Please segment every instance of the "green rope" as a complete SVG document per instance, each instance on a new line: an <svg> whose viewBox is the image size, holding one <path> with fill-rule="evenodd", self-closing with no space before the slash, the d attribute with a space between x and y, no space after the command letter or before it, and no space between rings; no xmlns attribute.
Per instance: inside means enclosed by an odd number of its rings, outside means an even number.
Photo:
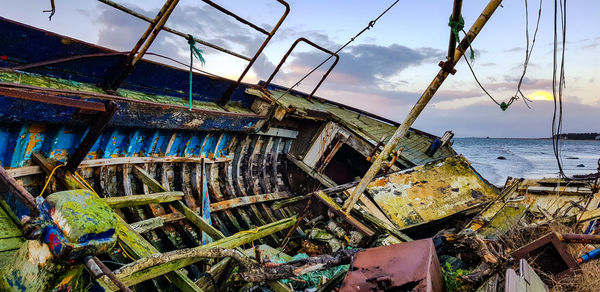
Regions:
<svg viewBox="0 0 600 292"><path fill-rule="evenodd" d="M195 47L195 43L196 43L193 36L189 34L188 35L188 43L190 46L190 60L189 81L189 108L190 112L192 109L192 105L193 99L192 95L193 69L193 61L194 57L198 58L202 65L203 67L205 64L205 60L202 55L203 51Z"/></svg>
<svg viewBox="0 0 600 292"><path fill-rule="evenodd" d="M465 21L461 15L458 21L454 21L452 18L452 14L449 19L449 21L448 25L451 29L452 33L454 34L456 39L459 44L460 42L460 37L459 33L462 31L465 35L466 38L467 34L464 30ZM470 41L469 40L470 56L471 61L474 61L475 55L474 56L474 51L471 45Z"/></svg>

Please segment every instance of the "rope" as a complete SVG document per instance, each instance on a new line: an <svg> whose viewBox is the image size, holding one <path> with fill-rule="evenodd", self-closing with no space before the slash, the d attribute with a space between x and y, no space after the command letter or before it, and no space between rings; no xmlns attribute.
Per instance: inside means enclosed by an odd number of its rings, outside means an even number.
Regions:
<svg viewBox="0 0 600 292"><path fill-rule="evenodd" d="M337 50L318 65L305 75L298 81L279 96L276 100L277 101L286 94L290 92L293 88L297 86L319 68L341 51L351 43L362 34L374 26L378 20L382 17L397 4L400 0L396 0L386 9L381 13L374 19L369 22L368 25L359 32L346 43Z"/></svg>
<svg viewBox="0 0 600 292"><path fill-rule="evenodd" d="M47 179L43 188L39 195L40 198L45 191L50 181L54 174L57 169L64 166L64 165L61 164L54 167Z"/></svg>
<svg viewBox="0 0 600 292"><path fill-rule="evenodd" d="M477 77L471 64L464 54L462 54L475 80L478 85L490 99L504 111L506 111L513 103L513 102L521 97L524 101L527 107L531 108L527 103L529 99L525 97L521 90L521 86L526 73L527 68L535 42L539 26L541 15L542 0L540 0L540 5L536 27L531 48L529 45L528 13L528 7L527 0L525 0L526 20L526 39L527 45L526 52L526 56L524 64L523 72L517 87L517 92L510 98L508 102L499 102L486 90ZM470 57L471 61L474 61L474 52L467 34L464 30L464 20L461 15L459 21L453 21L451 16L448 25L459 43L460 39L459 32L462 31L467 39L471 53Z"/></svg>
<svg viewBox="0 0 600 292"><path fill-rule="evenodd" d="M456 40L460 43L460 37L459 33L462 31L465 35L466 36L467 35L464 29L465 22L462 16L462 14L457 22L452 19L452 14L449 19L449 21L448 25L451 29L452 33L455 35ZM474 61L475 58L474 51L471 45L470 41L469 40L470 56L471 61Z"/></svg>
<svg viewBox="0 0 600 292"><path fill-rule="evenodd" d="M552 123L552 133L553 149L559 172L559 176L566 178L566 176L563 170L560 155L560 135L562 128L562 115L563 111L562 106L562 98L563 88L565 84L564 67L564 60L566 40L566 0L554 1L554 21L553 72L553 95L554 107ZM562 39L562 53L560 63L560 71L557 82L558 52L558 29L557 25L558 21L558 12L560 9L560 16Z"/></svg>
<svg viewBox="0 0 600 292"><path fill-rule="evenodd" d="M192 93L193 65L193 61L194 57L198 58L202 65L203 67L205 64L205 60L202 55L203 51L195 47L195 43L196 43L193 36L189 34L188 35L188 43L190 47L190 55L189 78L189 109L191 112L192 108L193 98Z"/></svg>
<svg viewBox="0 0 600 292"><path fill-rule="evenodd" d="M85 186L89 188L96 196L96 197L100 198L100 197L94 189L89 185L85 179L76 172L73 173L83 182Z"/></svg>
<svg viewBox="0 0 600 292"><path fill-rule="evenodd" d="M235 233L234 235L247 234L245 233L257 234L259 231L259 227L255 227L255 229L251 230L246 230ZM252 247L254 250L254 240L250 243L252 243Z"/></svg>

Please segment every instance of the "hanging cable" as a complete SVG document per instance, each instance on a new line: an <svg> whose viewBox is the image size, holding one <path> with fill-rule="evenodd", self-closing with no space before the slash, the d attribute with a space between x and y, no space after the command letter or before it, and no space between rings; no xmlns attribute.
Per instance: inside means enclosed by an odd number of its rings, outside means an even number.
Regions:
<svg viewBox="0 0 600 292"><path fill-rule="evenodd" d="M562 167L562 163L560 155L560 137L562 130L563 107L562 103L563 89L565 85L564 62L566 39L566 0L554 0L554 32L553 55L553 77L552 82L554 107L552 123L552 135L553 149L559 172L560 177L567 178ZM558 72L558 27L558 14L560 11L560 18L562 43L560 65L560 72ZM557 73L558 73L558 81L557 78Z"/></svg>
<svg viewBox="0 0 600 292"><path fill-rule="evenodd" d="M302 77L302 78L289 88L276 99L277 101L286 94L290 92L293 88L297 86L309 76L328 61L335 55L336 55L351 43L362 34L374 26L378 20L382 17L397 4L401 0L396 0L386 9L377 17L369 22L368 25L359 32L346 43L336 50L334 54L333 54L328 57L318 65L309 72Z"/></svg>
<svg viewBox="0 0 600 292"><path fill-rule="evenodd" d="M537 19L536 26L530 48L529 43L529 29L528 2L529 1L525 0L526 29L526 49L525 58L523 66L523 72L520 78L515 95L522 98L526 106L530 108L528 102L532 101L524 95L521 90L521 86L525 77L532 52L535 44L540 22L541 17L543 0L539 1L538 17Z"/></svg>
<svg viewBox="0 0 600 292"><path fill-rule="evenodd" d="M462 54L475 80L478 85L490 99L504 111L517 99L522 98L526 106L530 108L529 104L530 100L522 93L521 88L527 69L536 39L541 16L542 0L540 0L536 25L531 45L531 48L529 45L529 36L528 5L528 1L525 0L525 4L526 42L526 51L523 69L517 88L516 93L510 98L508 102L498 102L484 87L478 79L471 64L464 54ZM469 41L469 45L471 52L471 60L473 60L473 51ZM461 26L460 30L464 33L466 38L467 34ZM449 24L454 32L453 22L450 22ZM464 20L463 25L464 27Z"/></svg>

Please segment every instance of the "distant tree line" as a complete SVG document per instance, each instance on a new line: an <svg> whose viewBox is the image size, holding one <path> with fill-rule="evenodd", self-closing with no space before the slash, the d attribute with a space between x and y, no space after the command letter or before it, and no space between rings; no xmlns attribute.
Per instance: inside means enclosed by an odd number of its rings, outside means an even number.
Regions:
<svg viewBox="0 0 600 292"><path fill-rule="evenodd" d="M592 140L596 139L600 140L600 133L564 133L557 136L561 139L580 140Z"/></svg>

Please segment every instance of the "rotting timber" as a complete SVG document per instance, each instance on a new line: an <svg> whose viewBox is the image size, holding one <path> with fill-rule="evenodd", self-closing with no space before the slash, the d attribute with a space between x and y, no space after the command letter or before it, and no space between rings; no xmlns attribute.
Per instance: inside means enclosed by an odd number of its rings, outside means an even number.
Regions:
<svg viewBox="0 0 600 292"><path fill-rule="evenodd" d="M328 292L338 286L346 292L356 285L365 289L415 289L438 292L442 287L440 264L449 263L448 258L460 258L475 268L466 278L466 285L477 285L508 268L512 258L497 247L495 239L503 236L516 224L539 226L553 220L597 227L593 222L600 214L587 206L597 206L597 185L588 188L586 183L509 180L501 193L484 179L451 146L451 131L440 137L409 128L501 1L491 1L463 42L450 41L449 59L403 124L313 95L334 66L335 62L310 95L266 82L250 85L240 82L289 12L288 4L280 0L286 11L270 33L210 1L203 1L268 36L252 59L163 26L178 1L168 1L153 21L111 1L100 1L151 23L131 53L117 52L0 18L1 42L0 51L0 278L0 288L15 291L104 291L212 291L258 289L273 291L301 290L309 287ZM189 85L188 72L142 58L161 29L206 45L250 62L237 81L194 72ZM550 236L558 246L560 238L579 242L597 239L569 234ZM513 257L524 258L536 248L523 248ZM390 275L381 272L371 257L380 259ZM301 40L334 55L303 37L292 44L291 49ZM405 265L416 257L424 261L416 266ZM459 14L462 1L456 1L453 14ZM45 51L30 49L32 41ZM521 279L512 273L508 283ZM523 261L522 270L532 269Z"/></svg>
<svg viewBox="0 0 600 292"><path fill-rule="evenodd" d="M3 168L2 193L2 224L6 227L1 239L3 287L25 290L92 287L114 291L123 285L135 290L167 290L175 287L184 291L235 289L249 282L279 291L289 290L289 285L276 281L327 267L348 264L351 258L344 247L369 247L380 237L389 233L398 240L409 239L380 212L374 215L358 211L353 225L328 219L328 210L319 198L334 205L339 204L329 197L343 191L367 170L370 161L399 125L367 112L313 96L291 90L276 101L274 96L287 90L274 84L240 84L225 107L218 104L222 92L235 85L235 81L194 73L192 109L183 98L188 87L187 72L140 58L119 87L105 90L101 85L130 60L126 55L0 18L3 42L12 45L0 47L2 71L0 75L0 160ZM425 154L438 137L411 128L410 133L399 145L404 149L386 171L393 172L456 155L448 142ZM103 208L95 210L110 219L103 228L72 229L85 208L67 202L76 202ZM261 259L273 247L290 254L304 253L317 258L300 259L281 266L260 266L275 261L272 255ZM45 254L30 271L21 273L16 265L33 252ZM49 49L45 54L24 49L32 40ZM315 222L330 222L330 230L312 227ZM322 240L337 231L333 248ZM259 271L270 271L273 275L261 278ZM251 246L257 246L256 252L245 252ZM378 207L364 200L366 208ZM42 203L50 198L59 203Z"/></svg>

